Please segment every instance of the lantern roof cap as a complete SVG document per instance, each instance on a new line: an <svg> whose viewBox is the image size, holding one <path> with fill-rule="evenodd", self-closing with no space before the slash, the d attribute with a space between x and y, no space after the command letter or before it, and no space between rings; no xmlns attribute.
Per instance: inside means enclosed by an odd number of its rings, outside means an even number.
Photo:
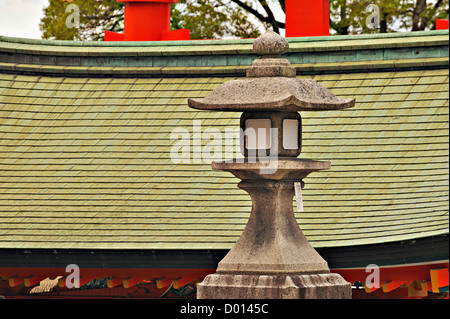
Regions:
<svg viewBox="0 0 450 319"><path fill-rule="evenodd" d="M247 71L247 78L240 80L234 80L223 83L206 97L202 99L189 99L188 104L191 108L203 110L230 111L300 111L333 110L353 107L356 99L342 99L334 95L328 88L313 80L296 78L296 71L287 60L280 56L289 51L289 45L286 39L272 31L268 32L256 39L253 46L254 50L260 57L253 62L252 66Z"/></svg>
<svg viewBox="0 0 450 319"><path fill-rule="evenodd" d="M224 111L300 111L345 109L354 106L356 99L342 99L336 96L323 85L315 81L307 79L301 79L286 77L262 77L225 82L203 99L189 99L189 106L194 109Z"/></svg>

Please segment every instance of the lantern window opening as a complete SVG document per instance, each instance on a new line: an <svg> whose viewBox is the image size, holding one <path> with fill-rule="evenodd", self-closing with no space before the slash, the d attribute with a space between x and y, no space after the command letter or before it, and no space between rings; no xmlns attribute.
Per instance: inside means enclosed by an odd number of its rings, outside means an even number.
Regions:
<svg viewBox="0 0 450 319"><path fill-rule="evenodd" d="M283 148L287 150L296 150L300 148L299 138L300 136L299 132L299 128L300 124L298 120L294 119L284 119L283 122Z"/></svg>
<svg viewBox="0 0 450 319"><path fill-rule="evenodd" d="M271 148L272 144L271 130L272 128L272 121L269 119L247 119L245 122L245 148L248 150L266 150Z"/></svg>

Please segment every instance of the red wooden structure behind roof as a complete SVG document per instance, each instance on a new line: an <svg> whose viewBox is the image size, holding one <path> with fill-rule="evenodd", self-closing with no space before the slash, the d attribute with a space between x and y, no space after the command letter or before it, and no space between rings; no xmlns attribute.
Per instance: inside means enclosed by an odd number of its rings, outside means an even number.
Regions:
<svg viewBox="0 0 450 319"><path fill-rule="evenodd" d="M449 20L441 19L436 19L436 30L444 30L449 29Z"/></svg>
<svg viewBox="0 0 450 319"><path fill-rule="evenodd" d="M186 29L170 30L171 5L179 0L117 0L117 2L124 2L125 6L124 13L124 34L109 31L105 31L105 41L159 41L182 40L189 40L190 31Z"/></svg>
<svg viewBox="0 0 450 319"><path fill-rule="evenodd" d="M134 251L111 251L31 250L1 251L0 274L0 294L7 298L110 298L114 297L133 298L195 298L196 286L207 275L215 272L217 264L227 252L222 250L212 251ZM449 264L443 251L448 243L448 236L425 239L419 239L415 243L370 245L329 249L316 249L328 261L332 272L338 273L354 285L353 298L358 299L376 298L387 299L403 299L448 298L449 274ZM74 263L80 267L79 290L71 287L73 270L65 268ZM374 261L380 264L377 281L368 280L374 273L374 268L369 268L365 265ZM421 256L419 249L435 250Z"/></svg>
<svg viewBox="0 0 450 319"><path fill-rule="evenodd" d="M286 0L286 37L297 37L320 36L325 36L329 35L330 23L329 21L330 17L330 4L329 0L317 0L313 1L309 0Z"/></svg>

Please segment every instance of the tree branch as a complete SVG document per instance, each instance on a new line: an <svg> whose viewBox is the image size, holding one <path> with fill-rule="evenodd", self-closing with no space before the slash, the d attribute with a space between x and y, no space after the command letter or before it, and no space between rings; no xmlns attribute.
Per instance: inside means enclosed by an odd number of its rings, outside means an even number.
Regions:
<svg viewBox="0 0 450 319"><path fill-rule="evenodd" d="M279 26L277 22L271 9L266 0L258 0L259 2L266 12L268 16L269 22L270 23L272 24L274 30L273 31L279 34L280 33Z"/></svg>
<svg viewBox="0 0 450 319"><path fill-rule="evenodd" d="M278 27L279 28L285 28L285 23L277 21L275 19L271 10L269 9L272 15L272 18L268 17L265 16L255 9L240 0L230 0L233 2L237 5L253 15L262 22L270 23L271 24L275 27L274 22ZM260 1L262 0L257 0Z"/></svg>
<svg viewBox="0 0 450 319"><path fill-rule="evenodd" d="M438 0L433 7L433 8L429 16L425 17L421 17L420 22L420 28L421 30L425 30L430 20L434 19L439 8L443 3L443 0Z"/></svg>
<svg viewBox="0 0 450 319"><path fill-rule="evenodd" d="M284 13L285 11L286 13L285 6L285 0L279 0L280 5Z"/></svg>
<svg viewBox="0 0 450 319"><path fill-rule="evenodd" d="M116 20L113 25L109 28L109 31L113 31L118 24L122 21L123 21L123 17L121 18ZM124 31L122 30L124 29L120 30L120 31Z"/></svg>
<svg viewBox="0 0 450 319"><path fill-rule="evenodd" d="M245 10L252 14L256 17L261 21L263 22L267 22L268 18L263 15L260 13L255 9L243 2L239 0L230 0Z"/></svg>
<svg viewBox="0 0 450 319"><path fill-rule="evenodd" d="M443 4L443 0L438 0L435 5L434 8L436 10Z"/></svg>
<svg viewBox="0 0 450 319"><path fill-rule="evenodd" d="M420 15L425 11L426 7L426 0L418 0L414 9L413 14L413 24L412 31L417 31L421 30L421 20Z"/></svg>

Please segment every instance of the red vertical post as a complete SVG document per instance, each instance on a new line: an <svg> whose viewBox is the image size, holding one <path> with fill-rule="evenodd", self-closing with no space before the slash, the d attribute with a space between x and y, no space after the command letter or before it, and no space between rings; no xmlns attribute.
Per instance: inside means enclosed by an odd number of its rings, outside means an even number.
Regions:
<svg viewBox="0 0 450 319"><path fill-rule="evenodd" d="M169 32L170 30L170 10L172 1L168 2L161 1L157 2L148 1L116 0L119 2L125 2L124 15L124 41L162 40L162 33Z"/></svg>
<svg viewBox="0 0 450 319"><path fill-rule="evenodd" d="M329 35L330 23L329 24L330 9L329 0L286 0L286 37L326 36Z"/></svg>
<svg viewBox="0 0 450 319"><path fill-rule="evenodd" d="M449 29L449 20L441 19L436 19L436 30L444 30Z"/></svg>
<svg viewBox="0 0 450 319"><path fill-rule="evenodd" d="M105 34L105 41L150 41L173 40L189 40L189 30L184 29L180 30L170 31L170 19L171 5L179 0L116 0L124 3L124 33L122 34L106 31Z"/></svg>

